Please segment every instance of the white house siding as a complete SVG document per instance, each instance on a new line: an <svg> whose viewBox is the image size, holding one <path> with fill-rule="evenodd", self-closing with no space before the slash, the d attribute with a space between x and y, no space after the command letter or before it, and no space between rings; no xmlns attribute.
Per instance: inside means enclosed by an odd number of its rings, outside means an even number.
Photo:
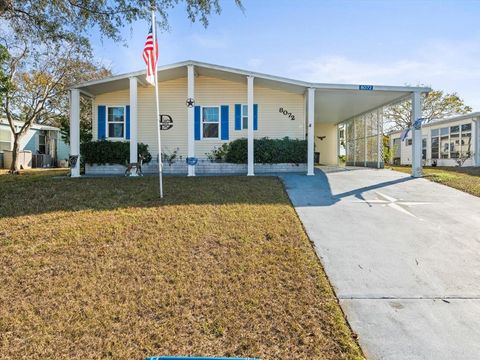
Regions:
<svg viewBox="0 0 480 360"><path fill-rule="evenodd" d="M337 154L337 125L333 123L315 123L315 152L320 152L320 163L326 165L335 165L338 163ZM326 137L322 140L319 139L318 136Z"/></svg>
<svg viewBox="0 0 480 360"><path fill-rule="evenodd" d="M255 138L267 137L272 138L282 138L286 136L296 139L305 139L305 117L304 98L303 94L291 93L259 86L254 86L254 103L258 104L258 129L254 133ZM195 141L195 155L199 158L206 158L206 154L224 143L240 138L247 138L247 130L235 130L235 104L247 104L247 86L246 82L229 81L211 77L200 76L195 78L195 97L196 105L203 106L214 106L229 105L229 140L209 139ZM187 96L187 77L172 80L159 82L159 91L160 113L170 115L174 123L173 128L167 131L162 131L162 151L169 154L178 149L178 156L187 157L187 108L185 103ZM154 90L152 86L144 87L138 86L138 141L148 144L151 153L154 158L158 157L158 152L156 136ZM116 106L124 106L129 104L129 89L98 95L95 99L95 109L93 117L93 138L98 139L97 112L97 105ZM296 116L294 121L278 111L281 106Z"/></svg>
<svg viewBox="0 0 480 360"><path fill-rule="evenodd" d="M474 152L476 142L480 139L474 137L473 124L472 118L466 118L468 119L454 120L447 122L441 122L438 124L431 124L422 128L422 138L427 140L426 157L425 165L430 166L432 163L431 138L431 131L435 129L439 129L443 128L471 123L472 127L471 135L472 133L471 151ZM410 131L407 138L401 142L400 151L400 165L411 165L412 161L412 146L407 144L408 139L412 139L412 135ZM432 159L437 161L437 166L457 166L457 161L454 159L448 158L450 159ZM401 136L400 132L390 134L390 146L393 147L393 140ZM471 159L466 160L463 166L475 166L473 155Z"/></svg>

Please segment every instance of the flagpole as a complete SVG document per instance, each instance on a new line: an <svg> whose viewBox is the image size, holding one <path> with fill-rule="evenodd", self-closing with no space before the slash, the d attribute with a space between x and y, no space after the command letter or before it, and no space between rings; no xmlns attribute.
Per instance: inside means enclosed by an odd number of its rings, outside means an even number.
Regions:
<svg viewBox="0 0 480 360"><path fill-rule="evenodd" d="M161 140L160 121L159 108L158 87L157 70L157 66L158 58L155 62L154 77L155 103L156 101L156 120L158 147L158 154L159 176L159 186L160 198L163 199L163 168L161 146ZM151 16L152 14L152 28L153 38L154 54L156 58L158 49L157 48L156 28L155 11L155 7L152 7Z"/></svg>

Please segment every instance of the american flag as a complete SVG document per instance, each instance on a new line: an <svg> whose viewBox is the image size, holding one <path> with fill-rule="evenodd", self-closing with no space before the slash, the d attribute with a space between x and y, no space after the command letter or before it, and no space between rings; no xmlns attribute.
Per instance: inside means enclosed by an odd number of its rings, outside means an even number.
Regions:
<svg viewBox="0 0 480 360"><path fill-rule="evenodd" d="M149 33L148 33L144 47L143 54L143 58L147 66L147 75L146 79L150 84L155 85L155 74L158 57L158 44L156 41L154 46L152 27L150 27Z"/></svg>

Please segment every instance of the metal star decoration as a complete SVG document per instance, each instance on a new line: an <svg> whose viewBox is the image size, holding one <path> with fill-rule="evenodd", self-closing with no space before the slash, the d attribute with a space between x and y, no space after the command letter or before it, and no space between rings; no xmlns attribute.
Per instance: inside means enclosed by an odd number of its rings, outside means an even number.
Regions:
<svg viewBox="0 0 480 360"><path fill-rule="evenodd" d="M186 101L186 103L187 107L191 108L192 107L195 105L195 100L192 98L188 98Z"/></svg>

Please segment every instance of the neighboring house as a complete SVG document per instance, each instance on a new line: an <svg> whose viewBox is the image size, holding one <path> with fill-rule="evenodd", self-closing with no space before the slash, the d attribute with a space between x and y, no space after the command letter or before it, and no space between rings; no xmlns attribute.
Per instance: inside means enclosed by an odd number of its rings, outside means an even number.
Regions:
<svg viewBox="0 0 480 360"><path fill-rule="evenodd" d="M480 121L480 112L477 112L468 114L439 120L434 120L422 126L422 153L424 164L429 166L435 163L439 166L480 166L480 133L479 129ZM401 131L390 132L390 145L393 150L394 155L392 160L394 164L403 165L410 165L412 161L412 137L411 130L405 140L401 142Z"/></svg>
<svg viewBox="0 0 480 360"><path fill-rule="evenodd" d="M69 146L62 140L59 128L51 126L37 124L33 124L20 141L20 163L23 168L40 167L54 167L67 166L67 162L69 154ZM14 136L6 119L0 119L0 168L9 168L12 160L12 152L14 141ZM18 129L24 124L20 122L15 122L14 126Z"/></svg>
<svg viewBox="0 0 480 360"><path fill-rule="evenodd" d="M355 160L348 162L360 166L383 167L382 153L383 107L408 96L417 96L431 89L418 87L327 84L302 81L194 61L186 61L158 68L160 115L173 121L173 128L162 132L162 152L167 153L177 152L179 160L174 172L194 174L207 171L207 154L224 143L241 138L247 138L252 144L255 137L306 139L308 143L308 163L295 169L313 174L314 153L319 152L319 163L337 165L339 154ZM93 99L93 115L92 124L93 140L127 141L131 143L131 163L136 161L136 143L141 142L147 144L154 160L146 167L146 171L158 171L158 152L154 92L154 87L146 82L145 70L79 84L71 90L71 134L72 154L79 154L79 141L80 95ZM248 164L244 170L250 175L265 170L262 164L254 164L251 149ZM184 163L187 157L199 159L196 167ZM78 165L72 172L72 176L79 176ZM248 129L249 115L253 125L253 129ZM225 167L218 167L220 173L227 171ZM111 171L119 173L123 171L121 167ZM171 171L173 167L165 166L165 172ZM87 166L86 173L93 170ZM355 127L357 131L349 131Z"/></svg>

